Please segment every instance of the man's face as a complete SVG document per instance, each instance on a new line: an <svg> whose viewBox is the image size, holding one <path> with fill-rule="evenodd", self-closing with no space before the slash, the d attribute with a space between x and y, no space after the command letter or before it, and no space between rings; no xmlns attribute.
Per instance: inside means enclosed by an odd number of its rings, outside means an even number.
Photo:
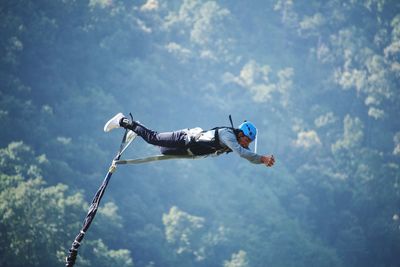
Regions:
<svg viewBox="0 0 400 267"><path fill-rule="evenodd" d="M251 143L251 139L243 134L244 133L240 133L239 136L238 140L240 145L245 148L248 148L250 143Z"/></svg>

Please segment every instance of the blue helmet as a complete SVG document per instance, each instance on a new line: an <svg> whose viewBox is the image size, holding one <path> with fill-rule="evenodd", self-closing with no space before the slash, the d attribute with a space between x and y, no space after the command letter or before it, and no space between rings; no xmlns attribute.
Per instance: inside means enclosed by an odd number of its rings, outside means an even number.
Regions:
<svg viewBox="0 0 400 267"><path fill-rule="evenodd" d="M256 137L257 133L257 129L254 125L253 123L246 121L239 125L239 129L243 132L243 134L249 138L250 138L251 141L254 141Z"/></svg>

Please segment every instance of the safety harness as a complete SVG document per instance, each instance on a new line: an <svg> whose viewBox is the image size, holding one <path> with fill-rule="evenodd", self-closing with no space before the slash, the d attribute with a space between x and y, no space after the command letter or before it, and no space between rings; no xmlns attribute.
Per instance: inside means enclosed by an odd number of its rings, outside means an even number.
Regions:
<svg viewBox="0 0 400 267"><path fill-rule="evenodd" d="M231 115L229 115L229 119L231 124L231 127L226 126L216 127L210 130L201 132L191 140L188 145L188 150L189 154L198 156L205 155L219 155L223 153L229 153L233 151L229 147L221 145L219 137L219 129L231 129L237 138L238 135L241 130L234 127L232 120ZM212 139L206 140L203 138L205 133L210 131L215 131Z"/></svg>

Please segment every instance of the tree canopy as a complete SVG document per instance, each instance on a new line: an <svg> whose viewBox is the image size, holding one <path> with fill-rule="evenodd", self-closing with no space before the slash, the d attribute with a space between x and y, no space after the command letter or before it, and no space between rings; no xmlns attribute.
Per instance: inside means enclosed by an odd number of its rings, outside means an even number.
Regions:
<svg viewBox="0 0 400 267"><path fill-rule="evenodd" d="M96 218L81 247L76 266L131 266L140 267L173 266L213 267L316 266L397 266L400 260L400 122L397 117L400 112L400 2L392 0L308 1L277 0L257 1L145 0L137 1L115 0L13 0L0 3L0 180L0 266L56 266L62 263L87 211L90 200L108 169L123 132L116 130L107 134L102 131L104 123L117 112L129 113L155 131L168 131L199 126L206 129L229 124L228 115L232 114L235 124L250 119L258 128L258 152L274 155L277 161L273 168L250 164L232 153L212 159L160 162L135 166L119 166L110 183ZM127 157L157 154L158 150L138 138L126 152Z"/></svg>

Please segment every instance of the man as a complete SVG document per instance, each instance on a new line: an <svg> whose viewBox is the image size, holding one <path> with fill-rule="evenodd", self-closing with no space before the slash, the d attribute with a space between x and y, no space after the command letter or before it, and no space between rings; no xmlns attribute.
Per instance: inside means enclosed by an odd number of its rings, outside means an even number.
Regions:
<svg viewBox="0 0 400 267"><path fill-rule="evenodd" d="M107 132L120 127L131 130L143 138L148 143L154 145L159 146L163 155L192 155L196 156L207 155L217 155L234 151L242 157L255 164L264 164L268 167L274 166L275 160L273 155L269 156L265 155L259 155L249 150L250 143L256 139L257 129L251 122L244 121L236 130L232 127L218 127L204 132L201 128L186 129L170 132L159 133L148 128L136 121L131 121L121 113L118 113L105 124L104 131Z"/></svg>

